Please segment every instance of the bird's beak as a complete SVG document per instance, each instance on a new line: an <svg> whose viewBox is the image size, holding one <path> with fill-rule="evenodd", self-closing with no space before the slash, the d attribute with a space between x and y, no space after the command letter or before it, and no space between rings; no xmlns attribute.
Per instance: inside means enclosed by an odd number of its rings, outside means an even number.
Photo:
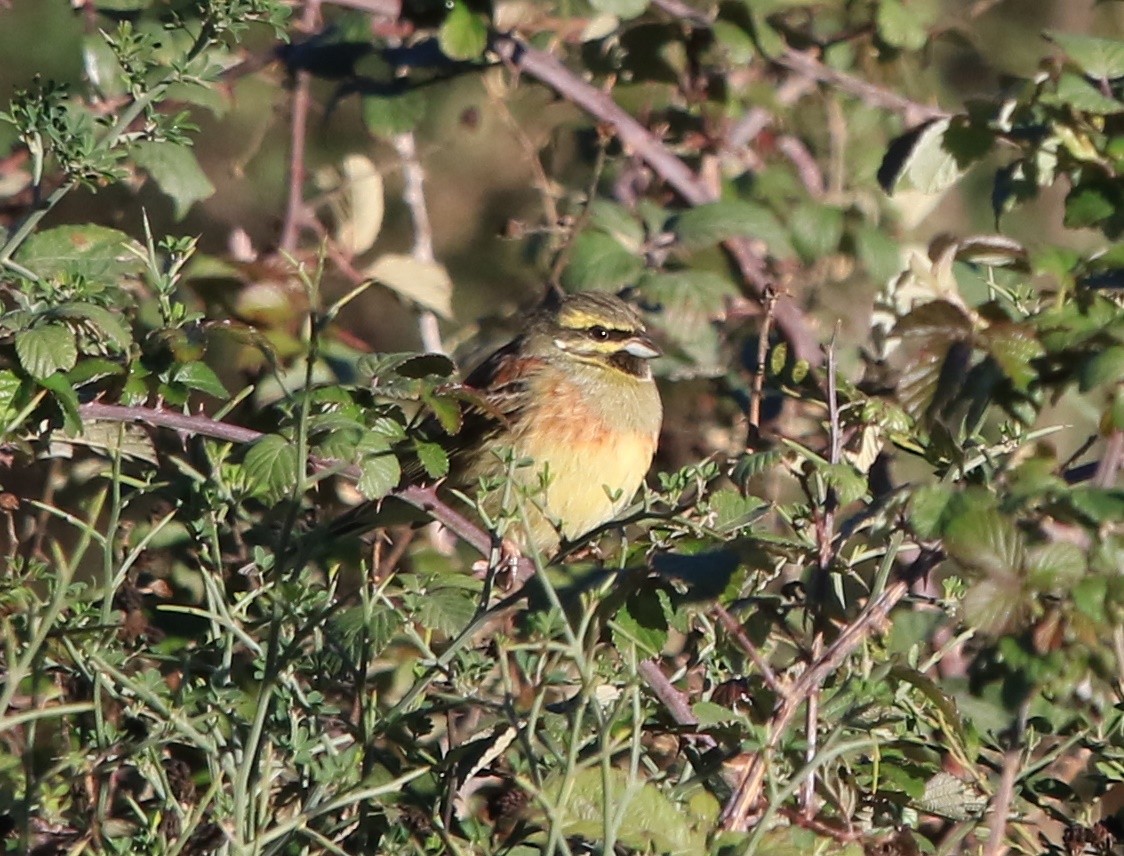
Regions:
<svg viewBox="0 0 1124 856"><path fill-rule="evenodd" d="M646 335L641 334L630 338L623 343L622 350L632 356L643 359L652 359L661 356L663 352L655 343L653 340Z"/></svg>

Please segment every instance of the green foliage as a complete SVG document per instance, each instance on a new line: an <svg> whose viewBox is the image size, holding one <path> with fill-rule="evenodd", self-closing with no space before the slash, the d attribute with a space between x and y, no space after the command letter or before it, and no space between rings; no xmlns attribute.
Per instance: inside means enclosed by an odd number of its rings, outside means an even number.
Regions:
<svg viewBox="0 0 1124 856"><path fill-rule="evenodd" d="M0 530L3 534L0 796L6 852L180 853L921 853L982 849L1000 817L1006 844L1061 854L1099 833L1086 825L1124 780L1122 724L1124 340L1120 235L1124 228L1124 43L1107 33L1050 32L1026 78L946 115L921 102L959 103L961 93L938 87L950 44L985 63L987 35L948 2L778 0L697 5L610 0L519 8L470 2L410 4L397 20L319 4L327 26L310 34L279 0L110 0L85 11L83 80L21 83L0 115L13 147L0 153ZM503 208L526 282L550 278L569 290L629 288L659 343L665 430L656 471L617 521L550 556L511 557L501 536L537 495L496 476L515 501L501 513L434 485L458 473L457 442L482 442L473 415L491 408L445 355L418 351L390 317L364 353L362 320L399 301L430 343L498 340L478 307L521 302L503 254L468 242ZM292 124L307 144L276 253L245 248L277 225L208 206L247 174L244 151L207 149L208 134L243 142L245 91L234 92L239 64L278 103L310 99L325 109ZM465 164L488 148L519 152L538 197L532 214L505 174L472 175ZM381 145L366 157L334 138L346 123L421 159L391 166ZM359 500L373 500L378 533L368 542L332 534ZM496 290L475 301L453 265L483 254ZM818 75L785 77L811 45ZM970 222L1011 229L1012 234L975 234ZM944 197L957 218L923 212ZM531 78L547 83L566 105L542 97ZM900 106L930 120L903 128ZM443 515L444 534L412 528ZM669 161L694 175L686 193ZM161 196L171 215L143 210ZM276 59L286 74L252 71Z"/></svg>

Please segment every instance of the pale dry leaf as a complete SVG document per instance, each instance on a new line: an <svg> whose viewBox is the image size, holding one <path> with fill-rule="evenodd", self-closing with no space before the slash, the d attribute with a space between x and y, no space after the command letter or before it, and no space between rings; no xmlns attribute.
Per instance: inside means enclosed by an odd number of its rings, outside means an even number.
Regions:
<svg viewBox="0 0 1124 856"><path fill-rule="evenodd" d="M409 255L389 253L381 256L364 271L365 276L375 280L405 298L446 318L452 317L451 302L453 283L444 265L434 262L423 262Z"/></svg>
<svg viewBox="0 0 1124 856"><path fill-rule="evenodd" d="M335 238L341 249L352 256L361 255L372 247L380 232L383 222L385 206L383 177L374 162L365 156L352 153L343 158L340 168L343 191L336 209L337 222Z"/></svg>

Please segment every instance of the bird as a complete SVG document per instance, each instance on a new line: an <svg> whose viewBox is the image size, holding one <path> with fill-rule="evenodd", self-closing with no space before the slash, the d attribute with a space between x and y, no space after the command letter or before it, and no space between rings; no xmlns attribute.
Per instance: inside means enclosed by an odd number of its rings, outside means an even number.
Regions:
<svg viewBox="0 0 1124 856"><path fill-rule="evenodd" d="M418 430L422 436L443 443L449 456L449 473L442 486L473 495L483 516L491 520L510 519L503 541L525 555L553 556L563 541L573 541L616 517L632 500L649 469L657 448L662 421L662 404L650 365L663 352L649 335L641 315L619 296L602 292L559 293L551 291L541 305L522 318L517 336L486 358L463 382L480 398L480 405L467 408L460 431L447 435L435 418L426 419ZM371 518L359 507L342 515L337 531L357 528L347 518ZM403 468L409 474L420 468Z"/></svg>

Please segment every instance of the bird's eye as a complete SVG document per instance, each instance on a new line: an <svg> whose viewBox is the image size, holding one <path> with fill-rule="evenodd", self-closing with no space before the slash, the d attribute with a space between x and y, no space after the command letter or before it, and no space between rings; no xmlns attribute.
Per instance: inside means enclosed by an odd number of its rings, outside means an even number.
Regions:
<svg viewBox="0 0 1124 856"><path fill-rule="evenodd" d="M589 333L595 340L602 341L607 341L610 335L608 331L604 326L596 325L589 329Z"/></svg>

